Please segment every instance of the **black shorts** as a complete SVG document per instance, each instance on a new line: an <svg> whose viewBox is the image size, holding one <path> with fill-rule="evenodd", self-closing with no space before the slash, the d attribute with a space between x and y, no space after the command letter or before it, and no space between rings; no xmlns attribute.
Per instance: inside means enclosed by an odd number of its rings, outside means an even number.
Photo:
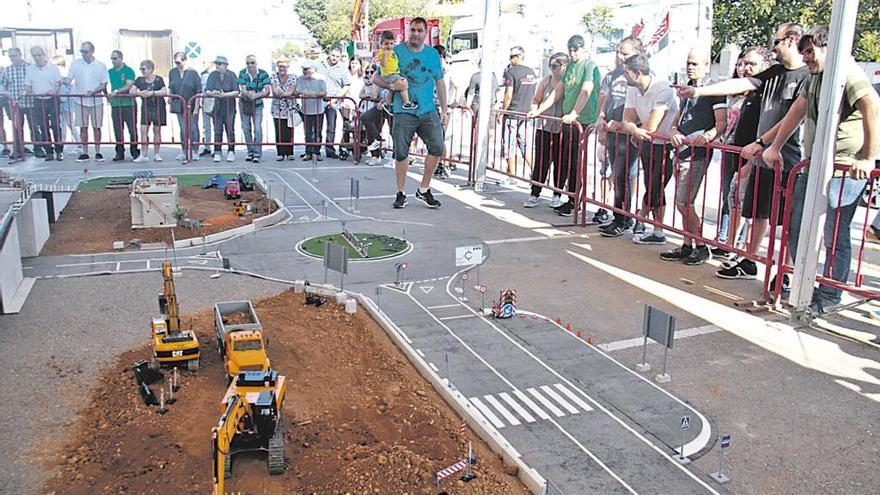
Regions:
<svg viewBox="0 0 880 495"><path fill-rule="evenodd" d="M743 217L751 219L770 219L773 203L775 170L753 163L751 173L746 187L743 208ZM784 206L784 199L780 193L777 215L773 225L782 225ZM790 170L783 168L781 180L783 190L786 186Z"/></svg>
<svg viewBox="0 0 880 495"><path fill-rule="evenodd" d="M167 123L167 117L164 108L160 111L153 109L149 108L145 108L141 113L141 117L140 122L141 125L152 125L165 126Z"/></svg>
<svg viewBox="0 0 880 495"><path fill-rule="evenodd" d="M409 155L409 147L413 137L417 134L424 142L429 156L444 156L444 133L438 112L433 111L419 116L408 113L398 113L394 115L391 134L393 142L393 156L396 161L406 160Z"/></svg>

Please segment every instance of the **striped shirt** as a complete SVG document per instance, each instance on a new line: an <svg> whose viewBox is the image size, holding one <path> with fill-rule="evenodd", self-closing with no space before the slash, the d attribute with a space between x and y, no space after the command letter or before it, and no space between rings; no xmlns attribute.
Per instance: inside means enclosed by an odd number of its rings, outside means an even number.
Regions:
<svg viewBox="0 0 880 495"><path fill-rule="evenodd" d="M21 97L26 85L27 74L30 64L26 62L18 65L11 65L6 68L0 79L0 83L10 95L13 101L18 104L23 108L29 108L33 106L33 99L30 97Z"/></svg>
<svg viewBox="0 0 880 495"><path fill-rule="evenodd" d="M340 63L330 66L324 61L319 67L318 72L323 75L327 83L327 96L338 96L341 92L342 88L350 85L350 75L348 69ZM333 101L334 106L338 104L338 100Z"/></svg>

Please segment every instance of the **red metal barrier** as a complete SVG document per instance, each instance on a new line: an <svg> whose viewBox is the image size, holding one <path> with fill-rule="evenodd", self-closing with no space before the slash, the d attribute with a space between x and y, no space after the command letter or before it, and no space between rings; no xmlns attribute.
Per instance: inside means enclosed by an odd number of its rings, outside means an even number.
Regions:
<svg viewBox="0 0 880 495"><path fill-rule="evenodd" d="M873 300L880 300L880 291L868 289L864 286L863 267L864 256L871 208L866 206L859 244L855 277L853 282L843 283L831 278L834 274L832 268L828 267L829 273L827 277L819 273L816 277L817 283L848 292L858 297ZM786 263L787 254L791 235L792 207L794 192L798 173L809 170L810 160L804 160L796 165L792 170L785 188L786 204L777 273L793 274L793 267ZM845 235L851 236L852 232L844 232L840 231L841 210L845 181L841 180L838 192L838 197L829 257L833 258L836 251L838 236ZM773 302L780 302L783 297L782 276L777 276L777 282L773 288ZM880 169L874 169L871 174L867 186L869 198L873 196L875 180L880 176ZM848 174L850 167L846 165L836 164L834 168L837 173Z"/></svg>
<svg viewBox="0 0 880 495"><path fill-rule="evenodd" d="M454 166L468 166L469 183L470 181L470 167L473 160L474 138L474 134L476 127L476 119L474 113L467 107L455 105L448 106L449 114L449 119L445 128L444 137L445 154L440 160ZM416 134L410 147L410 155L423 158L427 156L427 149L421 140ZM393 151L392 147L383 145L383 150ZM390 143L391 139L386 139L385 143Z"/></svg>
<svg viewBox="0 0 880 495"><path fill-rule="evenodd" d="M297 96L283 97L267 96L263 98L262 120L261 120L263 136L259 143L247 143L244 137L241 121L241 104L242 98L238 96L223 98L214 97L198 94L191 97L190 102L200 100L200 107L204 108L204 100L208 98L215 98L215 106L222 99L235 101L233 110L229 110L230 106L226 105L227 112L232 114L233 119L238 115L237 126L233 125L235 132L232 139L218 140L214 137L201 143L189 143L189 153L192 154L192 147L199 144L211 147L226 146L246 146L250 144L257 144L261 146L326 146L343 147L350 150L355 162L360 160L362 148L366 146L361 140L360 110L354 99L350 97L309 97ZM274 128L274 119L271 113L271 102L276 99L281 100L293 100L298 104L300 109L304 108L307 100L320 100L326 102L337 102L348 101L352 102L352 142L346 142L335 140L331 142L326 140L308 141L305 136L305 123L290 127L290 140L279 140L277 136L270 136L275 139L267 139L270 130ZM320 132L322 136L325 124L322 113ZM214 136L218 134L215 127ZM214 120L216 125L217 119L215 115Z"/></svg>

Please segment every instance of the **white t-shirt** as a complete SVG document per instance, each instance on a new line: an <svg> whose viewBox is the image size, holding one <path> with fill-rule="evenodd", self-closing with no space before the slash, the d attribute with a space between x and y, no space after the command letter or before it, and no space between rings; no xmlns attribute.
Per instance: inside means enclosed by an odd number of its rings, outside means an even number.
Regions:
<svg viewBox="0 0 880 495"><path fill-rule="evenodd" d="M69 71L68 77L73 80L73 94L86 94L91 92L100 84L106 84L110 81L107 68L101 61L93 60L90 64L81 59L76 59L72 64ZM84 106L98 106L103 105L103 97L94 97L92 98L73 98L75 102Z"/></svg>
<svg viewBox="0 0 880 495"><path fill-rule="evenodd" d="M26 71L25 85L31 87L31 93L38 96L56 92L56 83L61 81L62 77L57 66L48 62L44 67L40 68L33 64L29 65Z"/></svg>
<svg viewBox="0 0 880 495"><path fill-rule="evenodd" d="M652 81L644 94L636 87L631 86L627 88L625 109L634 109L637 115L640 124L644 125L648 120L653 109L667 112L655 132L664 135L670 135L672 125L677 113L678 101L674 91L668 81L652 76ZM654 143L667 143L668 140L656 139Z"/></svg>

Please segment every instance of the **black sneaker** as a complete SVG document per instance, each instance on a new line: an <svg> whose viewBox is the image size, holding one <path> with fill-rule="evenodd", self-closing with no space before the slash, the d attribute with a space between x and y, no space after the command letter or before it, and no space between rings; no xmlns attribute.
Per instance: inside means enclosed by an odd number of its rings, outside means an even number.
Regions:
<svg viewBox="0 0 880 495"><path fill-rule="evenodd" d="M572 216L574 205L572 202L567 202L559 207L554 209L558 215L563 216Z"/></svg>
<svg viewBox="0 0 880 495"><path fill-rule="evenodd" d="M446 170L445 166L441 165L438 165L434 173L434 176L438 178L448 178L449 176L448 172Z"/></svg>
<svg viewBox="0 0 880 495"><path fill-rule="evenodd" d="M426 204L430 208L438 208L442 205L438 200L434 199L430 189L427 189L423 192L417 189L415 196L416 198Z"/></svg>
<svg viewBox="0 0 880 495"><path fill-rule="evenodd" d="M212 154L212 152L208 149L206 148L201 151L198 156L200 157L211 156Z"/></svg>
<svg viewBox="0 0 880 495"><path fill-rule="evenodd" d="M666 235L659 235L653 232L651 234L643 235L633 235L632 242L637 244L644 245L662 245L666 243Z"/></svg>
<svg viewBox="0 0 880 495"><path fill-rule="evenodd" d="M98 152L100 153L96 153L95 156L96 161L101 162L105 161L105 159L102 153Z"/></svg>
<svg viewBox="0 0 880 495"><path fill-rule="evenodd" d="M694 249L689 245L686 244L674 249L670 251L664 252L660 254L661 259L668 261L682 261L691 255Z"/></svg>
<svg viewBox="0 0 880 495"><path fill-rule="evenodd" d="M46 157L45 160L46 162L55 161L55 156L54 154L50 152Z"/></svg>
<svg viewBox="0 0 880 495"><path fill-rule="evenodd" d="M609 212L603 208L601 208L593 215L592 220L593 223L602 225L607 223L611 220L611 216L607 213Z"/></svg>
<svg viewBox="0 0 880 495"><path fill-rule="evenodd" d="M612 223L600 228L600 234L605 237L618 237L622 235L625 231L625 226L616 222L612 222Z"/></svg>
<svg viewBox="0 0 880 495"><path fill-rule="evenodd" d="M24 155L30 156L34 155L34 151L33 151L29 148L25 148L23 152Z"/></svg>
<svg viewBox="0 0 880 495"><path fill-rule="evenodd" d="M8 148L4 148L0 154L0 156L4 157L8 157L10 155L10 151Z"/></svg>
<svg viewBox="0 0 880 495"><path fill-rule="evenodd" d="M316 160L319 162L323 161L323 158L321 154L316 154Z"/></svg>
<svg viewBox="0 0 880 495"><path fill-rule="evenodd" d="M641 235L645 233L645 226L642 222L637 220L633 226L632 229L634 235Z"/></svg>
<svg viewBox="0 0 880 495"><path fill-rule="evenodd" d="M396 196L395 200L393 204L393 208L400 209L404 208L406 206L407 202L406 195L402 192L398 192Z"/></svg>
<svg viewBox="0 0 880 495"><path fill-rule="evenodd" d="M46 158L46 155L44 151L42 150L38 150L34 153L34 157L43 159Z"/></svg>
<svg viewBox="0 0 880 495"><path fill-rule="evenodd" d="M344 149L339 150L338 158L341 160L345 161L351 156L349 152Z"/></svg>
<svg viewBox="0 0 880 495"><path fill-rule="evenodd" d="M302 160L305 161L312 161L314 155L306 153L308 154L301 155Z"/></svg>
<svg viewBox="0 0 880 495"><path fill-rule="evenodd" d="M254 157L251 155L247 155L245 159L246 162L250 162L253 161Z"/></svg>
<svg viewBox="0 0 880 495"><path fill-rule="evenodd" d="M716 271L716 276L725 279L733 279L754 280L757 275L757 265L752 261L744 258L738 263L731 267Z"/></svg>
<svg viewBox="0 0 880 495"><path fill-rule="evenodd" d="M90 156L88 154L82 153L84 154L80 154L76 160L77 163L85 162L90 160Z"/></svg>
<svg viewBox="0 0 880 495"><path fill-rule="evenodd" d="M790 278L788 274L784 274L782 280L782 295L786 296L790 293L791 285ZM777 278L775 275L771 280L769 287L770 291L775 291L776 284Z"/></svg>
<svg viewBox="0 0 880 495"><path fill-rule="evenodd" d="M124 155L115 155L113 159L112 160L113 162L117 162L124 161Z"/></svg>
<svg viewBox="0 0 880 495"><path fill-rule="evenodd" d="M702 264L709 260L712 256L708 246L704 245L697 245L692 251L690 255L684 258L682 261L685 265L694 266Z"/></svg>

